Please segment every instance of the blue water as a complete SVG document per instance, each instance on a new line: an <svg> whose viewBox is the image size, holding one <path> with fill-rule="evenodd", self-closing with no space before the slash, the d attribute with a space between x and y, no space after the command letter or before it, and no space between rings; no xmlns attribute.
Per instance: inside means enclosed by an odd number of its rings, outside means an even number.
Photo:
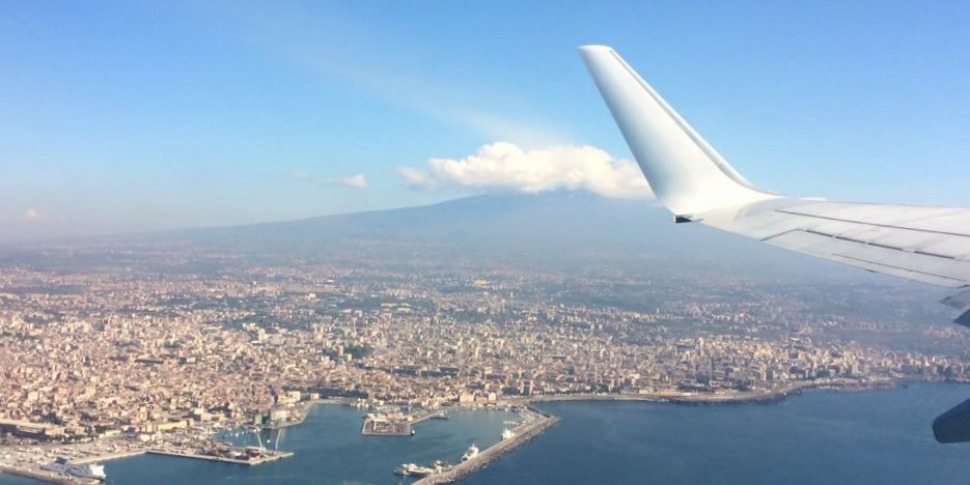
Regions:
<svg viewBox="0 0 970 485"><path fill-rule="evenodd" d="M645 403L601 402L543 404L543 408L562 417L561 423L461 482L465 485L494 484L794 484L846 483L859 484L970 484L970 445L938 445L933 439L929 426L934 416L970 396L970 386L940 385L914 385L907 388L853 393L814 391L774 404L723 406L693 406ZM511 414L493 411L453 412L451 421L428 421L418 425L415 438L360 437L361 413L353 408L323 405L312 412L304 426L289 429L280 441L280 448L296 451L296 456L280 462L251 467L148 455L106 463L111 483L119 485L186 484L395 484L403 481L390 472L402 462L428 463L436 459L456 460L472 441L484 448L498 440L505 420L514 419ZM26 485L34 482L12 477L0 477L0 485Z"/></svg>
<svg viewBox="0 0 970 485"><path fill-rule="evenodd" d="M0 474L0 484L5 485L36 485L44 483L29 479L19 477Z"/></svg>
<svg viewBox="0 0 970 485"><path fill-rule="evenodd" d="M367 437L360 434L363 412L347 406L328 405L316 407L303 425L287 429L280 441L278 448L296 452L295 456L287 459L252 467L187 459L148 455L106 463L106 471L112 484L129 485L212 484L312 484L316 485L365 483L374 484L396 484L403 481L391 472L402 463L411 462L426 465L438 459L457 462L472 442L481 447L487 447L500 440L504 420L516 419L517 414L500 411L450 411L450 420L428 420L416 425L416 435L412 437Z"/></svg>
<svg viewBox="0 0 970 485"><path fill-rule="evenodd" d="M600 483L623 484L738 484L757 485L842 483L883 485L894 484L970 484L970 445L940 445L933 439L930 424L935 416L970 396L970 386L916 385L908 388L854 393L814 391L774 404L731 406L698 406L613 402L547 404L543 408L562 417L560 425L463 481L463 485L502 483L513 484L577 484Z"/></svg>

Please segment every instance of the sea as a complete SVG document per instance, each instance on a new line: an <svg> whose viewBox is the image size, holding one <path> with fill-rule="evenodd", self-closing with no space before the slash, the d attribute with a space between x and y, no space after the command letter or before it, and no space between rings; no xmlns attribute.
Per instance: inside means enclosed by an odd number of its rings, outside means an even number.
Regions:
<svg viewBox="0 0 970 485"><path fill-rule="evenodd" d="M633 402L567 402L539 404L540 408L562 417L557 425L459 482L466 485L493 484L819 484L970 484L970 445L942 445L935 442L929 425L936 415L970 397L970 386L918 383L891 389L860 391L813 390L769 404L697 405ZM279 448L297 452L293 458L252 467L187 459L148 455L106 462L110 485L289 484L360 484L391 485L412 482L391 474L394 467L407 462L426 464L438 459L456 461L472 443L484 448L498 441L502 431L517 415L505 411L451 410L450 420L429 420L417 425L414 437L361 437L362 411L348 406L326 405L315 408L303 425L287 429L278 441ZM0 485L34 485L38 482L0 474ZM276 446L275 434L263 436L264 446ZM244 435L232 438L241 444L256 437Z"/></svg>

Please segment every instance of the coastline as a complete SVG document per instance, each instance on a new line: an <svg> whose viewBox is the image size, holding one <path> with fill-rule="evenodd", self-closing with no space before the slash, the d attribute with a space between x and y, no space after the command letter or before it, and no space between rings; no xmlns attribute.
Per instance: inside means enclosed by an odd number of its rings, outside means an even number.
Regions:
<svg viewBox="0 0 970 485"><path fill-rule="evenodd" d="M769 391L724 393L718 394L690 393L610 394L582 394L550 395L516 398L508 398L484 407L522 406L520 413L534 413L536 417L514 428L515 436L497 443L482 451L476 458L456 465L450 469L438 474L428 476L414 482L423 485L435 485L459 480L500 458L522 444L531 440L559 422L561 418L535 407L543 403L613 401L661 403L688 405L739 405L778 402L808 390L820 390L842 392L859 392L900 387L913 383L946 384L967 384L957 382L934 380L900 380L888 378L864 381L840 379L828 379L796 383ZM61 485L76 485L89 482L77 478L55 475L28 469L0 466L0 476L4 473ZM94 455L78 460L79 463L93 463L126 458L143 454L164 454L194 458L198 457L165 452L160 453L151 446L103 455ZM326 404L353 405L348 401L323 399L304 403L304 419L317 405ZM424 420L438 412L429 410L421 414Z"/></svg>
<svg viewBox="0 0 970 485"><path fill-rule="evenodd" d="M797 382L783 388L761 391L719 393L673 392L669 391L645 393L573 394L543 395L523 398L519 401L530 405L536 403L580 401L629 401L697 405L711 405L768 403L782 401L788 397L808 390L819 389L838 391L861 391L894 388L903 382L891 379L870 380L863 382L838 378L803 382Z"/></svg>
<svg viewBox="0 0 970 485"><path fill-rule="evenodd" d="M309 414L316 406L326 404L334 404L351 405L351 401L343 398L324 398L305 401L291 406L288 409L295 409L299 411L297 419L275 423L263 424L261 427L262 430L271 431L275 431L303 424Z"/></svg>

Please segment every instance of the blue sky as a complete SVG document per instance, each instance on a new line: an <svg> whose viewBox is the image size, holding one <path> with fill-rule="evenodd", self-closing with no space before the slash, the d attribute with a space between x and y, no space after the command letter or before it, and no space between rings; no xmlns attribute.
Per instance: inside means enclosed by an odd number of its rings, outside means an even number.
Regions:
<svg viewBox="0 0 970 485"><path fill-rule="evenodd" d="M521 150L514 163L553 163L557 156L579 156L568 147L596 147L596 157L631 158L574 48L587 43L611 44L750 181L775 191L840 199L970 206L970 193L963 187L970 176L970 28L970 3L962 2L818 2L475 2L441 1L266 2L250 1L71 2L8 0L0 4L0 240L235 224L429 203L489 189L489 185L454 179L419 185L401 175L403 166L425 174L430 159L462 161L499 141Z"/></svg>

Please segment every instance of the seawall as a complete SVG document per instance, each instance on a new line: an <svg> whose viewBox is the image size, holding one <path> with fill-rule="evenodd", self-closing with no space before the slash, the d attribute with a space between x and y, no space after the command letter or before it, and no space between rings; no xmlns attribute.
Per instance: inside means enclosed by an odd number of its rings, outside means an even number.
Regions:
<svg viewBox="0 0 970 485"><path fill-rule="evenodd" d="M441 473L428 476L416 481L413 485L434 485L452 482L460 479L480 468L486 466L490 463L516 447L530 440L558 422L560 418L531 407L530 411L541 416L535 422L524 424L513 430L516 434L513 438L503 440L483 451L476 457L467 461L460 463Z"/></svg>

